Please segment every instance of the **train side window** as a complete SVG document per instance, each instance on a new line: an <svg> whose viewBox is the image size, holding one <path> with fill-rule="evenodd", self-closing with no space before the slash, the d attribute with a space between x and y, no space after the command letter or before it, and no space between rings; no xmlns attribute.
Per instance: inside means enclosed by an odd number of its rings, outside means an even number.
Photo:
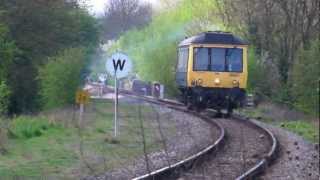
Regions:
<svg viewBox="0 0 320 180"><path fill-rule="evenodd" d="M211 48L211 71L224 72L225 70L225 65L226 49L224 48Z"/></svg>
<svg viewBox="0 0 320 180"><path fill-rule="evenodd" d="M194 48L194 55L193 70L196 71L206 71L208 70L209 62L209 52L208 48Z"/></svg>
<svg viewBox="0 0 320 180"><path fill-rule="evenodd" d="M179 48L178 53L178 57L177 72L187 72L187 68L189 53L189 49L187 48Z"/></svg>
<svg viewBox="0 0 320 180"><path fill-rule="evenodd" d="M228 49L227 48L226 59L226 63L227 71L230 72L242 72L243 64L243 59L242 61L243 55L243 50L238 48L232 48Z"/></svg>

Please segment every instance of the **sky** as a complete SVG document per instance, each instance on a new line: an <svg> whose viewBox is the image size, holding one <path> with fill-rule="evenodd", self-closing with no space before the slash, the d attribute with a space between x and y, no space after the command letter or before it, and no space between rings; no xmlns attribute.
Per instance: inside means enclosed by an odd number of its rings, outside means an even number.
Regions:
<svg viewBox="0 0 320 180"><path fill-rule="evenodd" d="M104 11L105 6L108 1L109 0L87 0L87 4L88 4L90 8L90 12L93 13L93 14L99 16L97 15L102 15ZM143 1L153 3L151 4L156 4L158 0L143 0Z"/></svg>

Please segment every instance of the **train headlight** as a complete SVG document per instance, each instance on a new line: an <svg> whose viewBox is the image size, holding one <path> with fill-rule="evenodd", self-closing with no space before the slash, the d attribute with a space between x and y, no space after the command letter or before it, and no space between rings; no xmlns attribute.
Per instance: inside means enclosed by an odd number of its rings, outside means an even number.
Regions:
<svg viewBox="0 0 320 180"><path fill-rule="evenodd" d="M220 79L218 78L217 77L214 81L214 82L216 85L220 84Z"/></svg>
<svg viewBox="0 0 320 180"><path fill-rule="evenodd" d="M232 86L238 87L239 85L239 81L235 80L233 80L232 84L234 85Z"/></svg>

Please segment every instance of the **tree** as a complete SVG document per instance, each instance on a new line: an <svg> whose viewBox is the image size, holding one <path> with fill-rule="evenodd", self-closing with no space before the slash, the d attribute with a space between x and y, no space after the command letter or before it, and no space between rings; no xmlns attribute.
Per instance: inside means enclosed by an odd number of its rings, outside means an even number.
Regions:
<svg viewBox="0 0 320 180"><path fill-rule="evenodd" d="M20 52L15 55L11 68L6 66L6 71L10 72L10 77L6 82L12 90L11 105L10 112L17 113L35 111L39 108L38 99L39 86L37 78L38 74L38 68L51 60L47 57L55 56L61 51L68 48L82 46L91 49L91 54L97 45L99 37L98 26L94 17L90 16L87 11L81 8L76 0L0 0L0 21L8 25L8 35L15 43Z"/></svg>
<svg viewBox="0 0 320 180"><path fill-rule="evenodd" d="M151 21L152 13L152 9L151 4L147 3L142 3L138 0L110 0L107 5L106 8L104 17L102 19L104 26L104 39L113 39L118 37L122 34L128 30L132 28L139 28L144 26Z"/></svg>
<svg viewBox="0 0 320 180"><path fill-rule="evenodd" d="M13 60L15 55L17 51L17 49L15 45L8 37L8 29L5 25L1 24L0 25L0 81L6 81L9 77L10 72L10 68L12 67Z"/></svg>
<svg viewBox="0 0 320 180"><path fill-rule="evenodd" d="M293 100L288 90L292 86L291 79L291 75L294 62L297 57L298 50L301 46L305 48L309 46L310 42L313 38L319 38L320 16L319 17L320 7L320 0L267 0L263 1L255 0L244 0L240 1L228 0L217 0L218 8L225 25L232 31L236 32L240 32L250 40L252 45L256 47L257 52L260 57L265 57L267 58L259 58L268 60L262 63L276 67L279 77L278 81L282 84L280 91L284 90L282 100Z"/></svg>
<svg viewBox="0 0 320 180"><path fill-rule="evenodd" d="M12 68L13 61L15 56L17 52L17 49L14 43L15 42L10 41L8 37L7 38L8 33L8 29L5 25L1 24L0 25L0 116L3 115L7 115L10 105L11 92L11 88L8 84L7 82L9 79Z"/></svg>
<svg viewBox="0 0 320 180"><path fill-rule="evenodd" d="M320 63L319 59L320 55L320 40L316 40L311 43L311 46L306 49L299 49L298 57L294 64L293 69L293 85L291 90L294 98L296 107L307 112L319 115L319 99L320 69L319 71Z"/></svg>

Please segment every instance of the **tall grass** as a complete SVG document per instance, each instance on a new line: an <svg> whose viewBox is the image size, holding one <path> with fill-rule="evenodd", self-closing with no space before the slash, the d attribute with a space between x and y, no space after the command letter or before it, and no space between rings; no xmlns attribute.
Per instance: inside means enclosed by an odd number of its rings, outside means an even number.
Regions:
<svg viewBox="0 0 320 180"><path fill-rule="evenodd" d="M315 143L319 142L319 134L318 127L317 127L311 123L304 120L300 120L302 121L291 121L289 122L281 123L281 127L282 127L299 135L303 137L307 140Z"/></svg>
<svg viewBox="0 0 320 180"><path fill-rule="evenodd" d="M0 116L0 155L3 154L5 154L7 152L6 147L7 142L8 140L7 131L5 127L5 123L3 119Z"/></svg>
<svg viewBox="0 0 320 180"><path fill-rule="evenodd" d="M49 123L48 119L43 117L35 117L21 116L11 121L8 130L9 136L10 138L29 139L29 138L41 136L43 134L50 128L57 126L50 123Z"/></svg>

